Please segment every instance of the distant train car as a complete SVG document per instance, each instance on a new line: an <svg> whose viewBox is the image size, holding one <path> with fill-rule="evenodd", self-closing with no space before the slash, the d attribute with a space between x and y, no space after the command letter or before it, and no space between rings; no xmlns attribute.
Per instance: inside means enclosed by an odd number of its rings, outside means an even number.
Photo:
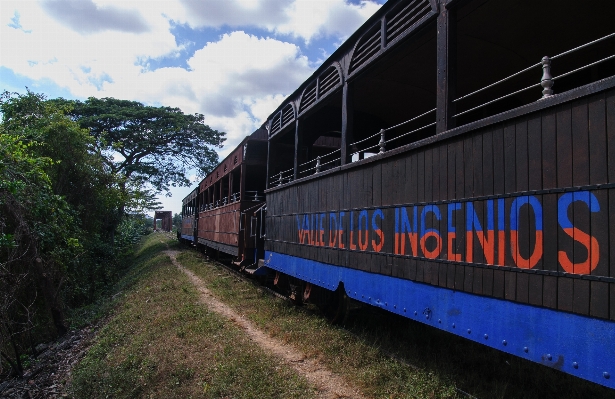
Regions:
<svg viewBox="0 0 615 399"><path fill-rule="evenodd" d="M615 103L615 5L612 1L576 2L477 0L390 0L319 67L268 119L269 139L266 232L264 266L277 272L276 282L286 279L286 286L299 300L328 297L342 312L347 298L373 305L500 350L615 389Z"/></svg>
<svg viewBox="0 0 615 399"><path fill-rule="evenodd" d="M196 240L197 246L217 256L221 253L230 255L239 266L244 267L255 265L258 258L263 256L263 232L261 226L264 218L267 147L267 130L258 129L244 140L208 175L199 183L197 199L198 212Z"/></svg>
<svg viewBox="0 0 615 399"><path fill-rule="evenodd" d="M178 232L178 239L183 242L192 244L196 244L196 239L198 207L198 186L188 195L182 200L182 210L181 214L182 218L182 223L181 228Z"/></svg>

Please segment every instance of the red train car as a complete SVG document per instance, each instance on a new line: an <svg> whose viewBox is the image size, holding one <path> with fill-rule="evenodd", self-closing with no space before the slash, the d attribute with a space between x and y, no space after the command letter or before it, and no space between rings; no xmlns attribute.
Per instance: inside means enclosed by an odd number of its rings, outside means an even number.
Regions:
<svg viewBox="0 0 615 399"><path fill-rule="evenodd" d="M253 265L258 257L262 258L263 234L261 227L265 202L264 192L266 181L267 134L266 129L258 129L244 140L209 174L200 182L198 189L198 228L196 236L196 242L198 246L217 255L221 253L229 255L242 267Z"/></svg>

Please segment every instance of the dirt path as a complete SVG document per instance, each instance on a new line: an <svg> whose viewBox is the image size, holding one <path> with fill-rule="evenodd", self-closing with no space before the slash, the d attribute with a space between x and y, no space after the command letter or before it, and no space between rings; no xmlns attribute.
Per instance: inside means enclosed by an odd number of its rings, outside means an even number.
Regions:
<svg viewBox="0 0 615 399"><path fill-rule="evenodd" d="M340 377L333 373L315 359L310 359L304 354L292 346L270 337L228 306L217 299L213 295L205 286L204 282L197 276L189 270L185 268L177 261L176 257L179 252L170 250L165 252L171 259L174 265L187 275L199 292L201 301L212 310L230 320L244 330L251 340L265 350L272 353L288 366L304 377L319 390L318 398L348 398L359 399L364 397L357 389L351 386Z"/></svg>

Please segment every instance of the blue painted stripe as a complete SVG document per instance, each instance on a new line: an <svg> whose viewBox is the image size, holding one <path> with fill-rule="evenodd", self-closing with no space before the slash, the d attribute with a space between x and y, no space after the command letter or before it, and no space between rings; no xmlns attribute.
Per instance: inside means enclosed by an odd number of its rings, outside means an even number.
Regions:
<svg viewBox="0 0 615 399"><path fill-rule="evenodd" d="M194 241L194 236L190 235L186 235L182 234L181 236L182 238L190 241Z"/></svg>
<svg viewBox="0 0 615 399"><path fill-rule="evenodd" d="M348 295L356 300L370 304L511 354L548 366L611 388L615 388L615 322L608 321L492 298L479 296L402 279L331 265L273 252L265 251L265 265L272 269L277 270L328 289L335 290L342 281Z"/></svg>

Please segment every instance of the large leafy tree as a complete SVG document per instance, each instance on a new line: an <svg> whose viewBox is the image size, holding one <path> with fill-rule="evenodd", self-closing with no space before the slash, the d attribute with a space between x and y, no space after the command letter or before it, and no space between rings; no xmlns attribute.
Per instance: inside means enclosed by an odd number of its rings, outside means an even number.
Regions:
<svg viewBox="0 0 615 399"><path fill-rule="evenodd" d="M107 98L90 98L83 102L73 101L71 115L83 128L87 128L96 141L97 148L104 157L108 166L113 174L120 175L132 182L146 182L159 191L168 191L171 186L190 185L189 172L196 169L201 174L207 174L219 161L215 148L220 148L224 140L225 133L213 129L206 125L202 114L184 114L179 108L146 106L139 102Z"/></svg>

